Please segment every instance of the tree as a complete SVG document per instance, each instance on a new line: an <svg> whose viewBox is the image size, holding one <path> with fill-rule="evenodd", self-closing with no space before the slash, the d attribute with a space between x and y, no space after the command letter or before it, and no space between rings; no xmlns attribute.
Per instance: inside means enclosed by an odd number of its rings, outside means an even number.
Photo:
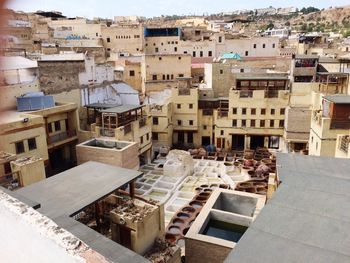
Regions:
<svg viewBox="0 0 350 263"><path fill-rule="evenodd" d="M302 12L304 14L308 14L314 12L316 12L321 11L317 8L313 7L310 6L306 8L304 7L299 11Z"/></svg>

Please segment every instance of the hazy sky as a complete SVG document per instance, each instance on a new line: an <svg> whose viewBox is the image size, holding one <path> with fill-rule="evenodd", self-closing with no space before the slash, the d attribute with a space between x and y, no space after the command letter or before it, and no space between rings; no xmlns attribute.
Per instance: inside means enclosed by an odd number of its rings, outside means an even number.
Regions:
<svg viewBox="0 0 350 263"><path fill-rule="evenodd" d="M149 17L164 15L170 15L175 14L179 15L186 14L191 14L216 13L224 11L232 11L236 10L261 8L270 6L279 7L285 7L294 6L299 8L306 6L314 6L320 8L327 8L331 6L340 6L349 5L349 0L336 0L330 1L320 0L316 1L304 0L264 1L258 0L243 1L233 0L131 0L70 0L15 0L7 2L7 7L20 11L35 11L39 10L50 11L54 10L63 12L63 14L70 17L83 16L90 18L97 17L112 18L116 15L137 15Z"/></svg>

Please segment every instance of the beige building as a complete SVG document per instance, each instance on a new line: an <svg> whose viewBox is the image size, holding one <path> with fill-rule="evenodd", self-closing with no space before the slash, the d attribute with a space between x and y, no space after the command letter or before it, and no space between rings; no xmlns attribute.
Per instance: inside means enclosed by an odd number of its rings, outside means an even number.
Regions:
<svg viewBox="0 0 350 263"><path fill-rule="evenodd" d="M221 101L218 109L214 111L215 138L214 140L217 148L238 150L251 149L255 149L259 147L265 147L279 150L281 138L283 136L285 112L286 107L288 106L290 94L288 82L288 77L281 75L267 75L262 76L243 74L241 76L237 76L234 87L230 90L228 99Z"/></svg>
<svg viewBox="0 0 350 263"><path fill-rule="evenodd" d="M177 78L189 78L191 75L191 55L181 54L177 55L173 54L164 55L158 54L160 55L143 55L141 65L142 88L142 92L145 96L150 92L157 91L161 91L167 88L172 88L176 87L177 83Z"/></svg>
<svg viewBox="0 0 350 263"><path fill-rule="evenodd" d="M102 32L103 44L106 49L107 54L114 53L120 53L125 55L140 54L143 52L143 26L139 24L140 25L120 25L102 26Z"/></svg>
<svg viewBox="0 0 350 263"><path fill-rule="evenodd" d="M151 121L151 117L146 114L141 105L101 105L95 104L88 106L88 110L93 110L95 118L95 123L91 124L92 137L112 137L119 141L129 141L138 143L138 153L141 163L147 163L151 157L152 140Z"/></svg>
<svg viewBox="0 0 350 263"><path fill-rule="evenodd" d="M173 105L173 115L172 119L173 127L173 145L184 146L199 145L200 143L199 127L198 104L198 88L193 88L191 82L191 78L178 78L178 82L177 87L172 89L172 95L171 97Z"/></svg>
<svg viewBox="0 0 350 263"><path fill-rule="evenodd" d="M350 125L349 117L350 107L350 95L330 95L326 96L321 93L313 93L313 106L309 145L309 155L326 156L335 157L337 150L337 141L338 135L345 135L349 133ZM338 148L341 147L341 139L338 144ZM346 145L344 145L344 150L346 150ZM346 144L346 140L342 143Z"/></svg>

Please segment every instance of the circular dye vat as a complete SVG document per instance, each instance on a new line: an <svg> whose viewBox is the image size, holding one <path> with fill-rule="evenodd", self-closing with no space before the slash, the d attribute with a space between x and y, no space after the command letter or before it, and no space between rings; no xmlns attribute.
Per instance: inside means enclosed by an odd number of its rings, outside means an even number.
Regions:
<svg viewBox="0 0 350 263"><path fill-rule="evenodd" d="M191 216L190 215L186 213L181 212L177 214L177 216L178 218L186 220L187 219Z"/></svg>

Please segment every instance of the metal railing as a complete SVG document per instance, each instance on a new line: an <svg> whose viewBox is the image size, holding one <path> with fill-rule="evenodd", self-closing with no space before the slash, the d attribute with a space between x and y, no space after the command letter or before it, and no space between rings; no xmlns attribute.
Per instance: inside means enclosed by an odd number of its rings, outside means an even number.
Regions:
<svg viewBox="0 0 350 263"><path fill-rule="evenodd" d="M100 132L101 136L110 137L115 137L115 130L113 129L104 128L100 128Z"/></svg>
<svg viewBox="0 0 350 263"><path fill-rule="evenodd" d="M346 153L348 153L349 149L349 145L350 141L349 136L342 136L340 142L340 150L341 150Z"/></svg>
<svg viewBox="0 0 350 263"><path fill-rule="evenodd" d="M265 92L265 98L278 98L278 90L268 90L266 91Z"/></svg>
<svg viewBox="0 0 350 263"><path fill-rule="evenodd" d="M239 94L241 95L238 97L243 98L252 98L253 96L253 92L254 91L250 90L245 91L247 90L241 90Z"/></svg>
<svg viewBox="0 0 350 263"><path fill-rule="evenodd" d="M330 128L333 129L350 129L350 119L346 119L344 118L340 119L336 118L332 118L331 121L331 123Z"/></svg>

